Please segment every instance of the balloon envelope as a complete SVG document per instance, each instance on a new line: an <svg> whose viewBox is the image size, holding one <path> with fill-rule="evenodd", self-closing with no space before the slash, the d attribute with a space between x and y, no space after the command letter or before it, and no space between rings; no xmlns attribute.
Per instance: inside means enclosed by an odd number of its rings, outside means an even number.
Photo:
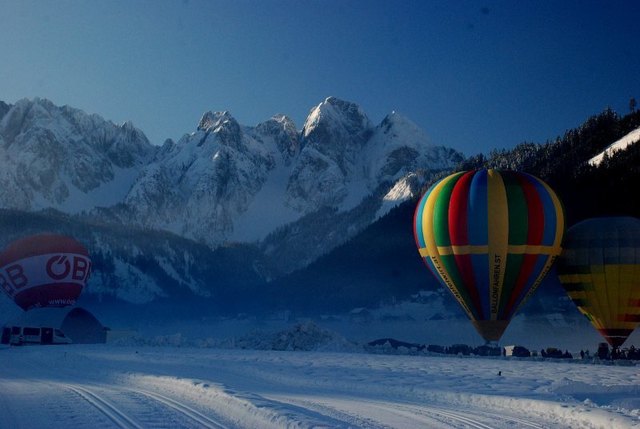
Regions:
<svg viewBox="0 0 640 429"><path fill-rule="evenodd" d="M91 263L87 250L82 244L70 237L52 234L41 234L20 239L9 244L5 250L0 254L0 286L11 299L18 305L25 310L38 307L62 307L74 304L82 291L90 273Z"/></svg>
<svg viewBox="0 0 640 429"><path fill-rule="evenodd" d="M608 217L590 219L580 222L569 229L566 234L563 252L559 260L558 269L559 278L569 296L580 310L612 347L620 347L640 322L640 220L632 217Z"/></svg>
<svg viewBox="0 0 640 429"><path fill-rule="evenodd" d="M561 250L560 246L564 229L564 217L560 202L554 192L541 180L525 173L491 170L479 170L452 174L433 185L418 202L414 217L414 234L420 254L433 273L451 291L483 338L488 341L497 341L501 337L511 318L538 286Z"/></svg>

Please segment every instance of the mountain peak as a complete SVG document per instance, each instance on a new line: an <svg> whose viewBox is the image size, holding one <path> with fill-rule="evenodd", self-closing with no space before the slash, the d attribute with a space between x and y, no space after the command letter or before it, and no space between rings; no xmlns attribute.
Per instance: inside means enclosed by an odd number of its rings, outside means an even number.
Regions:
<svg viewBox="0 0 640 429"><path fill-rule="evenodd" d="M394 110L387 114L381 123L386 125L403 124L408 124L414 127L418 126L406 117L398 112Z"/></svg>
<svg viewBox="0 0 640 429"><path fill-rule="evenodd" d="M0 121L1 121L4 115L10 110L11 106L12 105L7 104L1 100L0 101Z"/></svg>
<svg viewBox="0 0 640 429"><path fill-rule="evenodd" d="M289 162L290 158L299 152L300 146L300 138L294 122L291 118L283 114L276 114L266 121L261 123L256 126L256 131L261 134L271 136L274 140L278 148L279 152L285 156L285 161Z"/></svg>
<svg viewBox="0 0 640 429"><path fill-rule="evenodd" d="M385 134L391 134L392 137L401 137L405 139L410 138L410 140L418 140L425 142L428 140L426 135L422 129L412 121L394 110L385 117L377 128ZM401 132L401 136L397 135Z"/></svg>
<svg viewBox="0 0 640 429"><path fill-rule="evenodd" d="M134 130L135 128L135 127L132 121L128 120L124 122L123 122L121 126L120 127L124 130Z"/></svg>
<svg viewBox="0 0 640 429"><path fill-rule="evenodd" d="M282 124L287 127L292 126L295 130L295 124L293 120L288 116L284 114L279 113L272 116L271 119L272 120L278 123Z"/></svg>
<svg viewBox="0 0 640 429"><path fill-rule="evenodd" d="M334 129L342 134L347 134L354 135L362 133L370 128L370 123L368 118L360 106L354 103L330 96L317 106L311 110L304 124L302 133L305 138L313 137L314 131L328 127Z"/></svg>
<svg viewBox="0 0 640 429"><path fill-rule="evenodd" d="M229 125L239 127L239 125L233 116L227 111L219 111L217 112L209 111L204 113L198 125L197 129L200 131L218 131L222 126Z"/></svg>

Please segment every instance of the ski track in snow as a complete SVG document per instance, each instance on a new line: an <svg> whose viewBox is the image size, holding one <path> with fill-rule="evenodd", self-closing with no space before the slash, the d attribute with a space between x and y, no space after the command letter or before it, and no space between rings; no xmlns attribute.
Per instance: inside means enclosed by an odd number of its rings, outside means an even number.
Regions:
<svg viewBox="0 0 640 429"><path fill-rule="evenodd" d="M132 428L137 429L142 429L142 426L107 400L95 393L85 388L78 385L74 386L70 385L65 385L66 388L76 393L90 404L96 408L110 420L119 427L123 429L128 429Z"/></svg>
<svg viewBox="0 0 640 429"><path fill-rule="evenodd" d="M187 428L230 429L226 425L196 410L189 405L156 392L117 386L99 386L84 384L73 384L58 382L44 382L34 380L22 383L29 384L33 392L40 392L38 402L45 405L46 416L54 417L45 426L38 421L44 422L44 415L38 419L38 413L25 413L22 419L15 419L17 410L13 410L11 419L4 419L0 424L2 428L42 427L53 428L68 428L73 421L74 427L83 428L113 427L125 429L164 428ZM1 383L6 391L11 391L11 384ZM44 393L56 398L55 401L43 397Z"/></svg>
<svg viewBox="0 0 640 429"><path fill-rule="evenodd" d="M77 393L100 411L119 427L123 429L140 429L152 427L173 427L219 429L227 429L225 425L195 410L188 405L158 393L142 390L122 388L117 389L107 388L89 388L78 385L66 385L67 388Z"/></svg>
<svg viewBox="0 0 640 429"><path fill-rule="evenodd" d="M227 429L227 426L216 421L194 409L189 406L170 398L160 394L148 391L140 390L132 390L135 392L142 394L155 400L175 410L191 419L206 428L215 429Z"/></svg>
<svg viewBox="0 0 640 429"><path fill-rule="evenodd" d="M512 361L497 359L372 355L356 353L281 352L179 348L87 346L16 347L0 349L0 429L39 428L225 428L351 428L388 429L392 428L481 429L640 428L640 409L620 409L615 403L639 404L638 371L635 367ZM498 368L502 369L504 376L495 376Z"/></svg>

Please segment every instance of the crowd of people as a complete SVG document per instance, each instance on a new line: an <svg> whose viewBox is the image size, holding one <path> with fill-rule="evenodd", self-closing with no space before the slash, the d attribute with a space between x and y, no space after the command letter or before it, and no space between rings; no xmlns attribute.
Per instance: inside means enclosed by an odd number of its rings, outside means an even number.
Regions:
<svg viewBox="0 0 640 429"><path fill-rule="evenodd" d="M444 346L431 344L426 346L422 344L408 343L389 338L384 338L367 343L369 348L385 347L397 350L402 348L410 353L418 354L426 352L431 353L469 356L470 355L483 356L524 357L562 359L578 359L570 351L553 347L543 348L539 352L535 350L531 351L525 347L519 345L502 347L490 344L474 347L464 344L456 344L449 346ZM626 348L611 347L605 342L599 344L596 352L592 354L589 350L580 350L579 355L579 360L592 361L602 361L625 360L640 361L640 350L633 345Z"/></svg>
<svg viewBox="0 0 640 429"><path fill-rule="evenodd" d="M640 360L640 349L636 349L634 345L632 345L628 348L621 349L616 347L610 349L607 343L600 343L596 355L599 359L604 360ZM588 351L585 352L581 351L581 355L582 359L590 357Z"/></svg>

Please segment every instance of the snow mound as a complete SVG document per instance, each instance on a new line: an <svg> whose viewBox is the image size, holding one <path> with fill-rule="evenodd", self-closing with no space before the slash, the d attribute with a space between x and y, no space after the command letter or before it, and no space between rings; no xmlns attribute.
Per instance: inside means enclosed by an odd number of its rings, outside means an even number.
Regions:
<svg viewBox="0 0 640 429"><path fill-rule="evenodd" d="M138 334L123 337L109 342L113 346L131 347L138 346L161 347L206 347L206 345L194 340L192 340L180 333L175 333L175 334L155 336L153 337L145 337Z"/></svg>
<svg viewBox="0 0 640 429"><path fill-rule="evenodd" d="M296 351L363 351L360 347L334 332L322 328L310 321L296 324L296 325L289 329L270 334L258 331L248 334L236 341L235 346L237 348L259 350Z"/></svg>

